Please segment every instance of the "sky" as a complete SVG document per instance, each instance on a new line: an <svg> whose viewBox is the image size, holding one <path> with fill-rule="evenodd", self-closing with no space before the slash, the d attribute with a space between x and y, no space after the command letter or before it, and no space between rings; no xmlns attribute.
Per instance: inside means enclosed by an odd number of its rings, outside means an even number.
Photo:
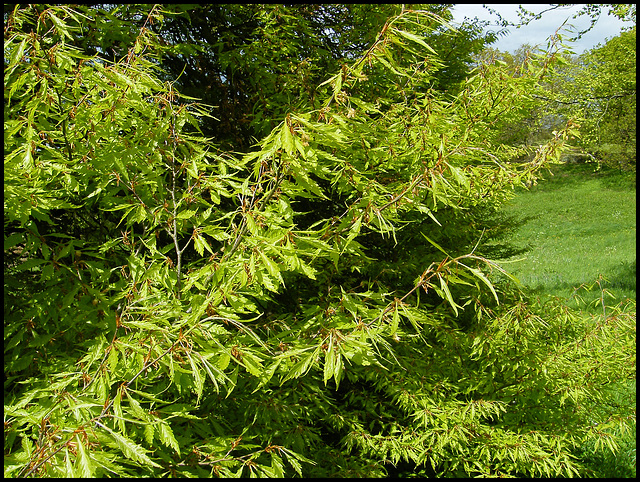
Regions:
<svg viewBox="0 0 640 482"><path fill-rule="evenodd" d="M545 48L547 38L555 32L568 17L567 26L570 22L577 27L583 29L587 27L590 21L587 16L582 16L577 19L571 19L572 15L580 10L584 4L579 4L568 7L562 7L543 14L542 19L532 21L529 25L519 28L509 27L509 32L506 36L500 37L498 41L490 46L499 50L512 52L525 43L534 46L540 44ZM633 25L628 22L623 22L616 17L607 14L605 9L593 30L586 34L578 41L573 44L573 51L578 55L600 43L604 44L607 38L611 38L619 34L622 27ZM477 17L482 20L491 20L495 22L496 16L491 14L480 4L456 4L452 11L454 18L454 22L461 22L465 16L470 18ZM496 10L506 19L514 22L518 20L517 12L518 4L486 4L491 8ZM548 4L521 4L525 9L534 13L538 13L550 7ZM496 31L502 28L496 26L488 29Z"/></svg>

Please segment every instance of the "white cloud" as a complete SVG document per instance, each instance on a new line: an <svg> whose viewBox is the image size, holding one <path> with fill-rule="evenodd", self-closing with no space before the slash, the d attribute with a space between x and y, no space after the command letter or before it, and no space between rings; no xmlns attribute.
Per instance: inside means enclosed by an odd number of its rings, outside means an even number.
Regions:
<svg viewBox="0 0 640 482"><path fill-rule="evenodd" d="M561 7L545 13L540 20L534 20L529 25L519 28L509 27L507 35L501 37L492 47L505 51L513 51L525 43L545 47L550 36L567 21L561 34L572 36L571 24L578 29L583 29L587 27L590 21L586 15L575 19L570 18L581 9L584 5L574 5L570 7ZM621 28L630 25L612 16L603 12L593 30L571 45L575 53L581 53L592 48L600 43L604 44L607 38L612 38L620 33ZM497 32L503 28L497 25L497 17L491 14L480 4L455 4L452 10L455 22L460 22L466 17L492 21L493 25L486 29ZM487 6L497 11L506 19L514 22L518 20L517 12L519 4L487 4ZM524 8L535 13L539 13L551 6L547 4L521 4Z"/></svg>

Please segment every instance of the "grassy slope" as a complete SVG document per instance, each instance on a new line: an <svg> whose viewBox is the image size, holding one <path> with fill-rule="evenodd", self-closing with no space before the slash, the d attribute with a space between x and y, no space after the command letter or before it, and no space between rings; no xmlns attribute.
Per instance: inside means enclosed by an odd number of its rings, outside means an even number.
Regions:
<svg viewBox="0 0 640 482"><path fill-rule="evenodd" d="M514 257L504 266L518 277L522 283L543 298L550 296L570 297L576 287L584 283L593 284L601 274L607 281L602 284L615 295L618 301L627 298L636 299L636 204L635 176L612 172L594 172L594 165L557 165L553 176L549 175L528 191L520 191L505 208L506 213L528 220L515 231L511 240L516 246L531 248L523 255ZM589 298L597 298L600 294L592 293Z"/></svg>
<svg viewBox="0 0 640 482"><path fill-rule="evenodd" d="M509 241L520 247L530 248L524 255L515 256L504 266L514 274L543 301L551 296L570 297L581 284L593 284L601 274L606 280L601 284L614 295L616 299L607 299L608 304L614 304L626 298L636 299L636 199L635 176L613 172L594 172L594 165L561 165L553 170L554 176L547 175L545 179L528 191L520 191L505 208L506 214L519 216L523 223L513 233ZM581 458L601 477L636 477L636 435L634 431L616 439L621 449L617 454L594 454L590 447L583 447ZM635 382L618 389L612 397L612 403L630 404L635 407L636 394ZM600 294L597 284L592 292L579 291L585 302L594 302L587 310L593 312L600 309L598 301ZM585 305L572 298L567 304L584 309ZM599 407L594 407L594 413L599 412Z"/></svg>

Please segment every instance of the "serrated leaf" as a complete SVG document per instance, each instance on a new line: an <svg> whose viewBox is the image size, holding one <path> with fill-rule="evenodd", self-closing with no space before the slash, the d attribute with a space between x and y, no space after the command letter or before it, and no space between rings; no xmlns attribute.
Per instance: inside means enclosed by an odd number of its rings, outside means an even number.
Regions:
<svg viewBox="0 0 640 482"><path fill-rule="evenodd" d="M170 426L164 422L160 422L158 430L161 442L166 446L172 448L180 455L180 448L178 443Z"/></svg>
<svg viewBox="0 0 640 482"><path fill-rule="evenodd" d="M279 280L281 284L284 284L284 280L283 280L277 264L265 255L262 251L257 251L263 261L263 264L266 268L269 274L273 277Z"/></svg>
<svg viewBox="0 0 640 482"><path fill-rule="evenodd" d="M228 366L230 362L231 356L227 353L221 353L218 359L217 364L218 368L221 370L225 370Z"/></svg>
<svg viewBox="0 0 640 482"><path fill-rule="evenodd" d="M304 262L302 260L298 259L298 260L300 267L305 275L311 279L315 280L316 278L315 273L316 275L316 271L315 269Z"/></svg>
<svg viewBox="0 0 640 482"><path fill-rule="evenodd" d="M94 473L93 465L91 459L88 455L82 442L79 435L76 435L76 472L81 476L79 477L88 478L93 477L93 471Z"/></svg>
<svg viewBox="0 0 640 482"><path fill-rule="evenodd" d="M196 404L199 404L202 394L204 385L204 381L201 373L196 363L187 351L187 356L189 360L192 370L192 374L196 390L197 400Z"/></svg>
<svg viewBox="0 0 640 482"><path fill-rule="evenodd" d="M293 156L295 151L295 146L293 136L290 130L290 128L286 121L283 124L280 135L280 138L282 146L288 155Z"/></svg>
<svg viewBox="0 0 640 482"><path fill-rule="evenodd" d="M449 168L457 182L463 186L468 190L470 187L470 182L468 178L464 174L463 170L457 167L453 166L450 165Z"/></svg>
<svg viewBox="0 0 640 482"><path fill-rule="evenodd" d="M71 457L68 448L69 447L65 447L64 466L64 472L65 477L70 478L77 478L76 473L72 464L71 463Z"/></svg>
<svg viewBox="0 0 640 482"><path fill-rule="evenodd" d="M439 250L449 257L451 257L442 247L433 241L429 238L423 233L421 233L424 238L431 244Z"/></svg>
<svg viewBox="0 0 640 482"><path fill-rule="evenodd" d="M421 45L427 49L433 54L435 55L436 53L423 39L422 37L416 35L406 31L398 29L393 29L395 33L397 33L406 38Z"/></svg>
<svg viewBox="0 0 640 482"><path fill-rule="evenodd" d="M288 462L294 469L299 476L302 477L302 467L300 463L293 457L288 457Z"/></svg>
<svg viewBox="0 0 640 482"><path fill-rule="evenodd" d="M147 414L142 408L139 402L128 393L127 399L129 403L129 408L132 414L137 418L143 420L147 420Z"/></svg>
<svg viewBox="0 0 640 482"><path fill-rule="evenodd" d="M121 432L125 432L125 426L121 404L122 389L118 389L115 397L113 403L113 411L115 419Z"/></svg>
<svg viewBox="0 0 640 482"><path fill-rule="evenodd" d="M447 300L454 310L454 311L457 317L458 312L457 308L459 307L454 301L446 281L443 277L439 277L441 292L445 294L444 295Z"/></svg>
<svg viewBox="0 0 640 482"><path fill-rule="evenodd" d="M144 425L144 438L148 445L153 445L154 433L154 427L152 423L151 423Z"/></svg>
<svg viewBox="0 0 640 482"><path fill-rule="evenodd" d="M398 308L394 309L394 310L392 318L392 322L390 326L390 334L393 335L396 333L399 325L399 317Z"/></svg>
<svg viewBox="0 0 640 482"><path fill-rule="evenodd" d="M11 72L15 66L20 62L24 54L26 47L26 43L27 39L25 37L17 47L12 54L10 60L8 68L8 72Z"/></svg>
<svg viewBox="0 0 640 482"><path fill-rule="evenodd" d="M31 269L42 264L46 262L45 260L41 259L28 259L17 267L16 270L19 271L23 271Z"/></svg>
<svg viewBox="0 0 640 482"><path fill-rule="evenodd" d="M101 425L111 436L125 457L140 463L158 468L162 468L147 456L145 449L126 437L114 431L103 425Z"/></svg>
<svg viewBox="0 0 640 482"><path fill-rule="evenodd" d="M346 250L349 244L360 234L360 230L362 225L362 217L357 217L354 222L347 237L343 247L342 252Z"/></svg>
<svg viewBox="0 0 640 482"><path fill-rule="evenodd" d="M477 277L484 282L491 291L497 303L499 305L499 301L497 293L494 288L493 284L488 280L480 270L466 266L465 267L470 271Z"/></svg>
<svg viewBox="0 0 640 482"><path fill-rule="evenodd" d="M257 236L258 234L258 230L255 221L251 215L252 214L246 214L245 217L247 227L249 231L252 235Z"/></svg>
<svg viewBox="0 0 640 482"><path fill-rule="evenodd" d="M196 210L191 209L187 209L177 214L176 218L179 219L189 219L195 216L197 212Z"/></svg>
<svg viewBox="0 0 640 482"><path fill-rule="evenodd" d="M203 256L204 252L204 245L202 241L202 237L200 236L195 236L193 237L194 243L194 247L200 256Z"/></svg>
<svg viewBox="0 0 640 482"><path fill-rule="evenodd" d="M339 73L330 78L318 85L318 87L322 87L322 86L333 82L337 80L336 79L342 75L342 73Z"/></svg>
<svg viewBox="0 0 640 482"><path fill-rule="evenodd" d="M303 375L309 370L318 354L321 347L317 347L312 354L305 357L296 363L294 365L289 372L284 378L281 383L282 384L288 380L294 378L298 378Z"/></svg>
<svg viewBox="0 0 640 482"><path fill-rule="evenodd" d="M264 386L270 381L279 365L283 359L277 359L270 367L265 370L263 370L259 377L260 379L260 383L252 393L254 393L260 389Z"/></svg>
<svg viewBox="0 0 640 482"><path fill-rule="evenodd" d="M4 239L4 250L6 251L12 248L17 244L24 241L24 234L22 233L15 233L5 238Z"/></svg>
<svg viewBox="0 0 640 482"><path fill-rule="evenodd" d="M333 349L333 337L330 333L327 351L325 352L325 356L323 372L323 380L326 385L329 380L334 376L334 372L337 354Z"/></svg>
<svg viewBox="0 0 640 482"><path fill-rule="evenodd" d="M260 359L251 353L249 352L244 352L242 361L244 365L248 372L257 377L261 376L263 372L263 368Z"/></svg>

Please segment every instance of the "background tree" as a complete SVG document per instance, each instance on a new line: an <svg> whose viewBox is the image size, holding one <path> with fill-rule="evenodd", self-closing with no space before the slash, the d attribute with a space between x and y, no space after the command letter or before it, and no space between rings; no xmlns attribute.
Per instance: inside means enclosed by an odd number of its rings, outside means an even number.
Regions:
<svg viewBox="0 0 640 482"><path fill-rule="evenodd" d="M387 20L361 55L349 58L317 87L318 104L287 112L255 147L242 155L226 150L198 131L210 110L177 91L175 81L159 70L167 54L165 37L154 30L166 18L160 6L139 9L139 22L118 34L136 36L110 59L102 45L91 56L74 44L99 24L98 39L109 31L114 11L81 7L16 6L5 19L5 476L285 476L380 475L404 462L415 472L443 475L577 475L585 471L572 452L586 439L595 439L599 448L615 445L607 430L627 428L626 412L615 406L597 426L585 405L606 398L606 384L636 376L627 354L636 344L631 307L613 307L598 319L583 318L558 306L539 313L499 278L508 275L484 254L485 217L475 215L505 200L514 186L533 181L538 171L558 159L573 129L557 130L528 163L517 162L530 148L504 145L494 127L521 116L518 108L551 67L551 56L533 59L518 77L496 62L484 64L445 94L432 87L441 63L427 39L446 24L432 12L408 10Z"/></svg>
<svg viewBox="0 0 640 482"><path fill-rule="evenodd" d="M560 128L571 118L579 126L580 135L574 142L575 148L570 158L594 159L618 169L635 170L636 89L635 84L635 27L607 41L606 45L597 47L579 56L566 52L557 53L557 67L548 73L522 111L527 113L517 122L507 122L502 125L502 141L510 145L536 145L550 135L553 130ZM541 50L524 44L512 54L488 48L476 57L478 63L489 62L503 62L513 75L520 75L529 57L542 55Z"/></svg>
<svg viewBox="0 0 640 482"><path fill-rule="evenodd" d="M558 71L555 83L561 85L550 97L555 104L554 109L565 116L572 116L580 119L582 136L578 144L583 150L612 167L635 170L636 142L636 33L635 27L607 41L605 45L599 46L585 53L562 69Z"/></svg>

